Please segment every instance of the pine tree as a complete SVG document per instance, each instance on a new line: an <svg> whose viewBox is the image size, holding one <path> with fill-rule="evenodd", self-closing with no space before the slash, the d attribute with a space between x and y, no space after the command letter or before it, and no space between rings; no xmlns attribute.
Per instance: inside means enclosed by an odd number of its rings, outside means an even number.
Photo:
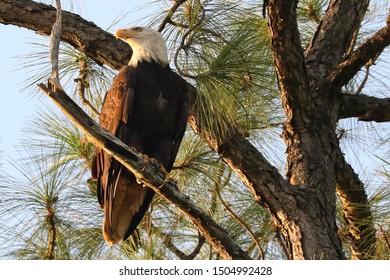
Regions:
<svg viewBox="0 0 390 280"><path fill-rule="evenodd" d="M196 89L188 127L171 175L172 179L182 192L229 234L236 245L252 259L389 259L389 206L388 133L389 111L388 84L382 83L387 47L390 43L390 24L381 1L331 1L319 0L289 1L268 0L264 5L250 1L216 1L186 0L165 3L160 15L150 15L150 25L162 32L168 43L172 67ZM0 237L7 248L5 258L40 259L214 259L238 257L234 252L222 252L196 224L161 197L156 197L138 230L138 237L111 248L105 244L100 232L102 213L96 201L96 187L90 179L89 168L94 147L81 129L50 104L29 123L28 137L21 147L21 158L14 162L22 178L1 177L0 227L11 234ZM62 42L59 59L60 79L66 91L93 119L97 119L102 99L116 70L127 63L131 51L125 44L93 24L69 12L63 12ZM0 22L28 28L49 36L56 14L55 9L29 0L18 0L0 11ZM23 65L40 70L25 82L30 88L50 77L48 42L39 45L43 51L25 56ZM380 158L376 173L366 174L363 169L362 157ZM373 18L380 18L381 29L371 23ZM7 4L10 0L0 0L0 6Z"/></svg>

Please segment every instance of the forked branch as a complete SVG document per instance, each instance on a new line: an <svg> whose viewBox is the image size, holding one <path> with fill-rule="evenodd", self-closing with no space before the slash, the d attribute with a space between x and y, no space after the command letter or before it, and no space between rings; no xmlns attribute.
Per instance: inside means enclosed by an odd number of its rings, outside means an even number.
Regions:
<svg viewBox="0 0 390 280"><path fill-rule="evenodd" d="M378 56L382 53L385 48L390 45L390 14L389 14L386 22L386 26L381 29L375 33L372 37L368 39L362 44L339 64L333 70L328 76L328 80L334 85L340 87L348 83L358 72L364 66L377 59Z"/></svg>

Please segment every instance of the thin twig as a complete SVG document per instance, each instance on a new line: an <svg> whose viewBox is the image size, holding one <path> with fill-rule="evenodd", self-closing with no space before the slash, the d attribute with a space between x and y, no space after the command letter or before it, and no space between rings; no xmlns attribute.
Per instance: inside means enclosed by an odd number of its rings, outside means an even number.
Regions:
<svg viewBox="0 0 390 280"><path fill-rule="evenodd" d="M347 51L346 52L346 56L350 55L354 50L355 48L359 33L360 29L360 27L358 27L354 32L352 37L350 45Z"/></svg>
<svg viewBox="0 0 390 280"><path fill-rule="evenodd" d="M176 0L172 7L170 9L167 13L166 17L163 20L157 30L158 32L162 32L164 29L166 25L166 24L170 22L173 15L179 7L181 5L188 0Z"/></svg>
<svg viewBox="0 0 390 280"><path fill-rule="evenodd" d="M371 66L367 65L365 67L366 70L365 75L362 82L361 83L358 88L355 92L354 94L360 94L365 86L365 85L367 81L369 76L369 71L370 67Z"/></svg>
<svg viewBox="0 0 390 280"><path fill-rule="evenodd" d="M79 73L79 77L74 80L77 84L77 91L82 102L89 110L97 116L101 115L100 114L98 110L93 106L85 96L85 91L88 86L89 88L88 79L88 63L87 58L84 54L79 60L80 69Z"/></svg>
<svg viewBox="0 0 390 280"><path fill-rule="evenodd" d="M369 70L371 66L375 64L375 62L379 56L378 54L377 56L373 57L365 66L366 72L363 80L354 94L360 94L365 86L367 81L369 77Z"/></svg>
<svg viewBox="0 0 390 280"><path fill-rule="evenodd" d="M228 204L228 203L225 202L219 192L219 198L222 204L230 215L246 230L251 237L255 243L259 251L261 261L262 260L264 260L264 252L258 240L258 239L254 233L246 223L236 214L234 212Z"/></svg>
<svg viewBox="0 0 390 280"><path fill-rule="evenodd" d="M162 232L160 233L163 238L163 242L166 247L170 250L178 257L182 260L193 260L199 253L205 242L205 238L198 230L198 241L197 245L194 249L190 254L186 254L174 245L172 241L172 235L169 235Z"/></svg>
<svg viewBox="0 0 390 280"><path fill-rule="evenodd" d="M201 16L197 23L196 23L190 28L187 31L182 37L182 39L179 48L176 50L174 58L174 62L176 69L181 76L189 78L196 80L198 77L194 75L189 74L182 71L178 63L178 56L180 52L180 51L184 50L188 48L190 44L189 42L185 43L187 38L191 33L193 31L201 25L205 17L205 10L203 6L199 0L199 3L201 11Z"/></svg>
<svg viewBox="0 0 390 280"><path fill-rule="evenodd" d="M220 34L215 31L212 30L208 28L200 28L199 30L204 33L207 33L213 36L222 42L226 44L230 42ZM190 26L179 22L174 21L171 19L167 22L176 27L177 27L185 29L188 29L189 27Z"/></svg>
<svg viewBox="0 0 390 280"><path fill-rule="evenodd" d="M263 126L253 128L253 129L262 130L271 128L280 127L284 125L284 122L278 122L274 123L270 123Z"/></svg>
<svg viewBox="0 0 390 280"><path fill-rule="evenodd" d="M216 193L218 197L222 204L228 212L233 218L235 220L245 229L254 241L259 251L260 257L260 259L264 260L264 252L258 240L258 239L248 225L237 215L234 212L228 204L229 203L226 203L222 197L220 190L220 185L219 187L218 182L216 182ZM225 186L230 180L232 175L232 171L233 170L229 169L227 178L226 179L224 183L220 182L221 186ZM223 173L223 168L221 168L219 172L220 181L221 181Z"/></svg>
<svg viewBox="0 0 390 280"><path fill-rule="evenodd" d="M55 82L55 86L62 90L62 87L60 83L59 76L59 66L58 59L59 53L60 39L62 28L62 17L61 2L60 0L56 0L56 10L57 8L56 20L54 24L53 25L50 37L50 60L52 67L51 75L51 79Z"/></svg>

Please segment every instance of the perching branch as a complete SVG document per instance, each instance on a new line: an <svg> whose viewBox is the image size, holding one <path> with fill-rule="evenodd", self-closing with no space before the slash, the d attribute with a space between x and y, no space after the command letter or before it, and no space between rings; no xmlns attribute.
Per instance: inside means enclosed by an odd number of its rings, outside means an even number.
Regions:
<svg viewBox="0 0 390 280"><path fill-rule="evenodd" d="M180 192L175 183L170 180L166 181L163 174L153 165L146 161L139 155L134 152L117 138L102 128L87 115L66 93L58 89L53 90L43 84L37 85L63 112L67 117L77 125L79 129L85 133L89 141L95 145L102 148L132 172L138 180L147 186L152 188L155 192L171 204L175 205L180 211L196 225L202 234L224 259L251 259L231 238L226 231L217 224L211 217L206 214L189 198Z"/></svg>

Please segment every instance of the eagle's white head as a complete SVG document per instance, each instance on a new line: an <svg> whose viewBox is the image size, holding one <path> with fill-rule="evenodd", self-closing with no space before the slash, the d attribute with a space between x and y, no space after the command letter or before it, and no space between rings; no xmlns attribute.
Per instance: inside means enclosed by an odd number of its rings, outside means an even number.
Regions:
<svg viewBox="0 0 390 280"><path fill-rule="evenodd" d="M168 57L167 52L166 43L164 39L160 33L150 28L146 27L130 27L132 28L116 30L115 34L116 38L120 38L127 42L131 47L133 52L132 56L129 62L129 65L136 66L138 62L146 61L150 62L154 61L162 66L168 66Z"/></svg>

